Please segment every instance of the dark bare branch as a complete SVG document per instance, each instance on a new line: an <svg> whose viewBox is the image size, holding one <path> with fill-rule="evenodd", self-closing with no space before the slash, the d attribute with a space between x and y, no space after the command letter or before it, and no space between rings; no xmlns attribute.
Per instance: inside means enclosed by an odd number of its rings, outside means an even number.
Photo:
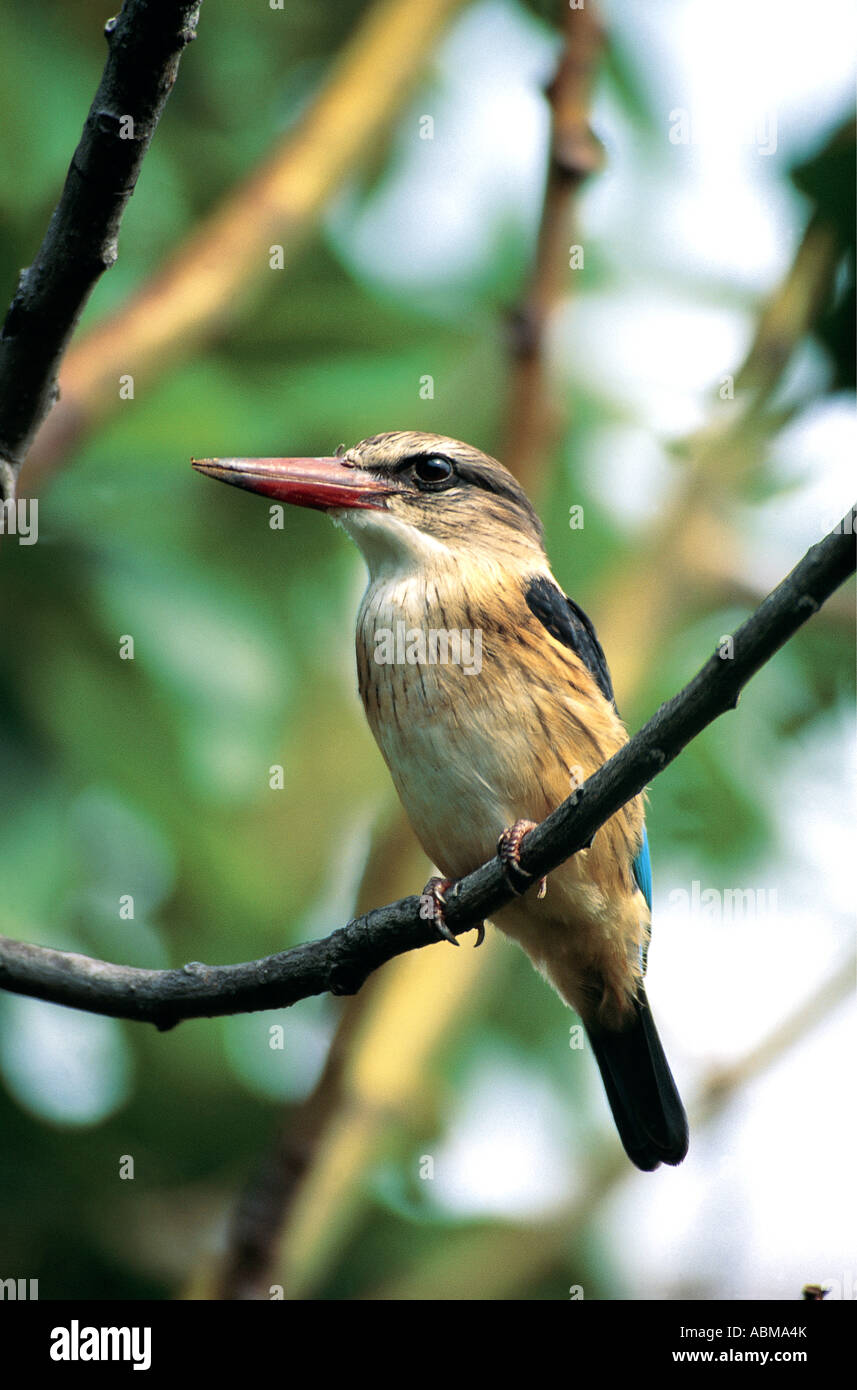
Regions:
<svg viewBox="0 0 857 1390"><path fill-rule="evenodd" d="M0 498L13 496L17 476L34 436L58 395L57 376L66 347L97 279L117 259L117 241L122 215L135 187L141 165L173 85L183 49L194 38L201 2L126 0L119 15L104 26L109 52L103 75L74 154L60 198L34 263L22 273L0 335Z"/></svg>
<svg viewBox="0 0 857 1390"><path fill-rule="evenodd" d="M216 1016L283 1007L318 993L350 994L358 990L370 973L395 956L438 940L432 922L420 917L420 898L411 896L370 912L324 938L257 961L230 966L207 966L195 962L177 970L156 971L125 967L0 937L0 988L97 1013L154 1023L163 1030L188 1017ZM754 674L783 646L855 569L855 507L826 538L816 544L735 633L730 656L718 649L686 687L661 707L650 721L612 758L523 841L521 866L536 878L549 873L590 842L604 822L662 771L707 725L737 704L741 691ZM447 925L461 935L510 900L512 894L497 857L462 880L448 896Z"/></svg>

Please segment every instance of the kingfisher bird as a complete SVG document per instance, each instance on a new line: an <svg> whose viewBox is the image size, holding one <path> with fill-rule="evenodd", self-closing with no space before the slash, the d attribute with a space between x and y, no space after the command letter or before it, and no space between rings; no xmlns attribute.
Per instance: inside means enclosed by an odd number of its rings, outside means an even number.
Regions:
<svg viewBox="0 0 857 1390"><path fill-rule="evenodd" d="M518 859L522 838L627 741L603 652L591 620L562 590L551 571L539 518L519 483L501 463L468 444L437 434L395 430L322 458L225 458L192 461L197 471L278 501L323 510L357 543L370 574L356 621L357 679L366 717L417 837L441 875L426 886L440 932L457 943L442 919L450 886L499 852L516 898L492 916L492 924L517 943L584 1024L623 1146L632 1162L644 1171L683 1161L689 1144L686 1115L654 1024L644 986L651 913L651 873L642 796L632 799L597 831L591 843L538 883L526 874Z"/></svg>

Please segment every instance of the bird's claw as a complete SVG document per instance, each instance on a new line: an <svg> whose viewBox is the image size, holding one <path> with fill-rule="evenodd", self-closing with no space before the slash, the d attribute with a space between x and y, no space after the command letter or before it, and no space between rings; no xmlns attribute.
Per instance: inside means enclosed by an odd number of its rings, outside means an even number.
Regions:
<svg viewBox="0 0 857 1390"><path fill-rule="evenodd" d="M497 852L503 866L507 881L515 894L520 897L529 890L537 880L523 868L520 862L520 849L522 841L529 832L536 828L536 822L520 818L513 825L502 832L497 843ZM546 878L542 877L538 882L537 898L541 899L545 896L547 888Z"/></svg>
<svg viewBox="0 0 857 1390"><path fill-rule="evenodd" d="M425 915L430 915L441 937L457 947L460 943L445 921L446 894L453 885L455 881L435 876L426 883L422 896L423 900L429 898L430 912ZM474 946L482 945L485 934L484 923L476 923L477 939Z"/></svg>
<svg viewBox="0 0 857 1390"><path fill-rule="evenodd" d="M445 919L446 893L452 885L452 880L434 876L426 883L421 897L429 900L430 912L429 914L434 922L439 935L457 947L459 942L447 925Z"/></svg>

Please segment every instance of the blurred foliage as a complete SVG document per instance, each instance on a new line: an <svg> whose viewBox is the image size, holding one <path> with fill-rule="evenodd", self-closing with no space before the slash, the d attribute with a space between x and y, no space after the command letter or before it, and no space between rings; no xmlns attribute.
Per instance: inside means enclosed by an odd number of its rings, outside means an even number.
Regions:
<svg viewBox="0 0 857 1390"><path fill-rule="evenodd" d="M492 228L493 257L467 281L468 314L452 314L443 293L382 291L346 265L335 229L312 238L293 269L273 279L205 349L114 410L60 471L41 501L39 545L0 548L0 754L2 930L7 934L145 966L253 958L338 926L351 910L372 827L394 798L356 699L351 636L361 566L341 535L314 513L287 513L283 531L270 530L259 499L203 483L186 465L190 455L321 453L384 428L431 428L499 450L506 371L502 318L525 280L532 246L519 229ZM39 1277L42 1298L172 1296L217 1245L235 1193L282 1121L313 1085L338 1012L334 1001L311 1001L286 1015L187 1023L165 1035L104 1019L77 1020L46 1005L0 997L0 1276ZM93 295L82 329L122 302L297 116L363 7L301 3L285 7L207 6L123 225L118 264ZM567 1065L569 1016L522 958L505 949L496 987L481 995L450 1048L441 1051L411 1123L388 1127L346 1254L317 1292L324 1297L364 1296L405 1278L418 1264L473 1259L494 1218L451 1214L413 1176L421 1154L441 1147L458 1093L478 1068L533 1067L563 1100L576 1141L604 1117ZM691 856L716 882L781 849L772 843L771 776L795 731L851 698L849 645L833 625L813 624L762 674L741 706L741 757L728 722L707 731L659 781L649 814L656 870ZM40 238L102 67L104 7L89 0L46 0L37 13L19 1L0 12L4 75L0 96L0 283L7 294ZM635 541L592 491L574 460L587 456L612 407L580 382L571 387L569 423L539 500L559 581L588 608L632 550ZM851 237L837 298L817 330L833 365L824 389L833 393L853 380L853 146L805 160L792 174L800 193ZM730 632L750 607L718 594L676 595L672 635L623 707L632 727L692 674L720 632ZM627 120L650 138L658 123L635 55L613 44L603 79ZM591 1295L616 1291L608 1254L588 1243L524 1286L527 1297L566 1297L569 1266L589 1270ZM388 173L394 139L347 195L358 205ZM617 269L596 246L578 292L609 281ZM586 545L568 546L568 497L586 502ZM416 384L427 369L444 385L433 401L419 401ZM285 1025L285 1051L267 1049L270 1023ZM135 1181L117 1179L123 1154L135 1156ZM135 636L135 660L118 659L122 634ZM285 790L269 789L269 768L283 766ZM123 894L134 895L134 920L118 915ZM755 307L747 293L724 284L723 294Z"/></svg>
<svg viewBox="0 0 857 1390"><path fill-rule="evenodd" d="M834 226L843 247L842 272L834 300L823 316L816 335L828 352L833 368L831 390L853 389L857 380L857 364L855 360L855 325L857 321L857 299L854 294L857 283L856 245L857 241L857 191L854 178L855 135L854 124L849 123L813 157L795 166L791 175L796 187L807 197L820 215Z"/></svg>

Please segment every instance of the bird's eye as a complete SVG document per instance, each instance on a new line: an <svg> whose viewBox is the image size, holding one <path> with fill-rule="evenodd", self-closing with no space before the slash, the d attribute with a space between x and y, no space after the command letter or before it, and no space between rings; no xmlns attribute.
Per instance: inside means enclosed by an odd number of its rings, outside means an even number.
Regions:
<svg viewBox="0 0 857 1390"><path fill-rule="evenodd" d="M413 472L418 482L428 486L441 484L450 481L453 476L453 469L450 461L441 456L424 456L416 459L413 464Z"/></svg>

